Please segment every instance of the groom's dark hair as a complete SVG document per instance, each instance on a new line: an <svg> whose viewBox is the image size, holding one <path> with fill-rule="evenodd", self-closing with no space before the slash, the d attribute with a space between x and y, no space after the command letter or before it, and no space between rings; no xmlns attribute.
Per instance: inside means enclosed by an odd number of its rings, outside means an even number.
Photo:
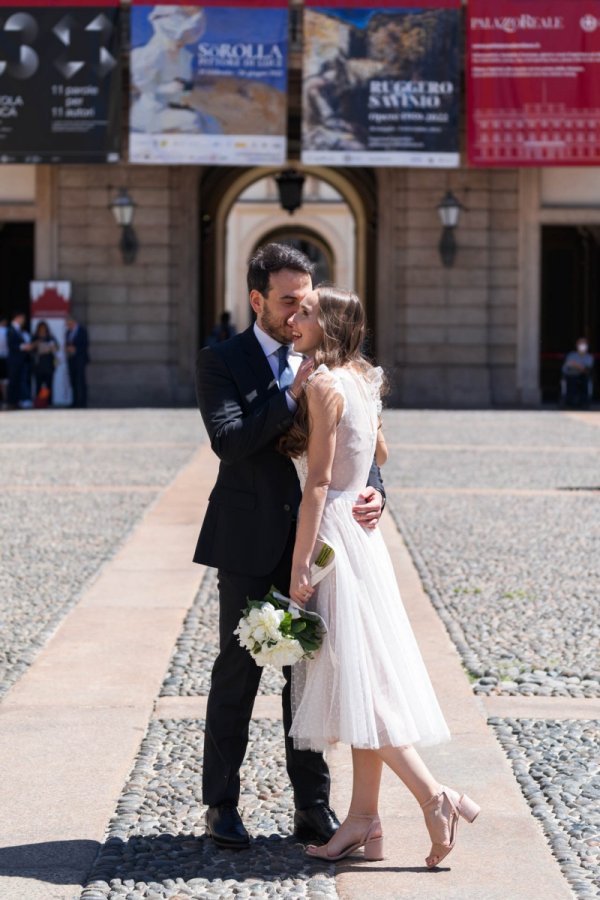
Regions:
<svg viewBox="0 0 600 900"><path fill-rule="evenodd" d="M315 266L305 254L291 245L273 242L264 245L258 249L254 255L249 259L247 277L248 291L256 290L264 296L268 293L271 273L287 269L307 274L313 277Z"/></svg>

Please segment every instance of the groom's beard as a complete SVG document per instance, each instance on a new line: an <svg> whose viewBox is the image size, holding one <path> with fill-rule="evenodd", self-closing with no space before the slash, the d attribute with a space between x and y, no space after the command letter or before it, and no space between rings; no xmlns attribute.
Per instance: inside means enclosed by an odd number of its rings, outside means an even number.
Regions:
<svg viewBox="0 0 600 900"><path fill-rule="evenodd" d="M282 321L278 321L266 305L261 316L260 324L263 331L279 343L288 345L292 343L293 329L287 325L287 320Z"/></svg>

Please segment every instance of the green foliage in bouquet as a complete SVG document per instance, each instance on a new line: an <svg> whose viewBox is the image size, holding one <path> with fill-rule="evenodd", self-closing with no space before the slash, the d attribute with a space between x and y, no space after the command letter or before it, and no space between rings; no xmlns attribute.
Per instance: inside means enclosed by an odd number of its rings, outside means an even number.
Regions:
<svg viewBox="0 0 600 900"><path fill-rule="evenodd" d="M260 610L265 603L269 603L277 610L281 610L284 614L279 625L279 629L283 637L297 640L302 648L304 657L312 658L312 654L320 648L323 636L323 631L320 621L309 612L305 610L299 612L296 617L289 611L288 604L278 599L276 594L280 593L275 586L271 586L269 593L262 600L256 601L248 600L248 610L255 608ZM256 654L262 649L260 644L256 644L254 651Z"/></svg>

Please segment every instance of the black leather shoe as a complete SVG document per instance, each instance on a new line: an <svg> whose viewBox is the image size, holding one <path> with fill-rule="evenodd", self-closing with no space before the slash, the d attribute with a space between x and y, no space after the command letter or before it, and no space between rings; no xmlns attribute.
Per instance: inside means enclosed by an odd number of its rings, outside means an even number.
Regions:
<svg viewBox="0 0 600 900"><path fill-rule="evenodd" d="M223 804L208 808L205 818L207 834L211 837L218 847L228 849L239 849L248 848L250 841L249 834L245 828L237 809L233 804Z"/></svg>
<svg viewBox="0 0 600 900"><path fill-rule="evenodd" d="M341 825L335 813L329 806L322 804L304 809L295 811L294 820L294 836L304 842L317 841L323 843L327 843Z"/></svg>

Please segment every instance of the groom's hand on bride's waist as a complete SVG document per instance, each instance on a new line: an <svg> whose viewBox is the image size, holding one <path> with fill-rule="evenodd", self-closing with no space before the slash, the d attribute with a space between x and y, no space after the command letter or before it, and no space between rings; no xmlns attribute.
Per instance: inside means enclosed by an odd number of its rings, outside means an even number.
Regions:
<svg viewBox="0 0 600 900"><path fill-rule="evenodd" d="M383 510L383 499L381 493L372 487L366 487L358 496L357 500L354 504L352 510L355 520L363 527L369 529L373 529L377 527L380 518Z"/></svg>

